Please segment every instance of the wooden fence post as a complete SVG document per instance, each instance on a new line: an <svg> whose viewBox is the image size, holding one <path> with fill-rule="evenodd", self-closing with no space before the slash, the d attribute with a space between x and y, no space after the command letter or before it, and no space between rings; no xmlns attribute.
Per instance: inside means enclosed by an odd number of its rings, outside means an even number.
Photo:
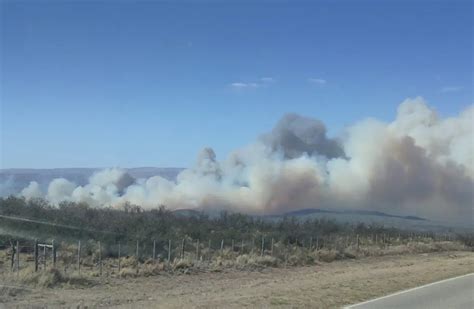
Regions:
<svg viewBox="0 0 474 309"><path fill-rule="evenodd" d="M234 252L234 239L232 239L231 244L231 251Z"/></svg>
<svg viewBox="0 0 474 309"><path fill-rule="evenodd" d="M222 238L221 243L221 250L220 248L222 254L224 247L224 241Z"/></svg>
<svg viewBox="0 0 474 309"><path fill-rule="evenodd" d="M77 256L77 267L79 275L80 275L81 271L81 242L79 239L78 243Z"/></svg>
<svg viewBox="0 0 474 309"><path fill-rule="evenodd" d="M309 243L309 250L312 251L313 242L313 238L311 235Z"/></svg>
<svg viewBox="0 0 474 309"><path fill-rule="evenodd" d="M38 241L39 240L35 239L34 250L34 254L35 272L39 271L38 270L38 261L39 263L38 258L39 253L38 250Z"/></svg>
<svg viewBox="0 0 474 309"><path fill-rule="evenodd" d="M137 240L136 243L136 256L138 262L139 256L139 240Z"/></svg>
<svg viewBox="0 0 474 309"><path fill-rule="evenodd" d="M196 260L199 260L199 254L200 244L199 239L197 239L196 244Z"/></svg>
<svg viewBox="0 0 474 309"><path fill-rule="evenodd" d="M99 240L98 244L99 250L99 275L102 276L102 252L101 243Z"/></svg>
<svg viewBox="0 0 474 309"><path fill-rule="evenodd" d="M46 254L47 256L46 251L47 249L46 244L43 244L43 270L47 269L46 268L47 263L46 258Z"/></svg>
<svg viewBox="0 0 474 309"><path fill-rule="evenodd" d="M316 240L316 249L318 252L319 248L319 238L317 235Z"/></svg>
<svg viewBox="0 0 474 309"><path fill-rule="evenodd" d="M16 246L16 271L19 272L20 268L20 251L19 242L17 239Z"/></svg>
<svg viewBox="0 0 474 309"><path fill-rule="evenodd" d="M181 254L181 259L183 259L185 255L185 239L184 237L182 241Z"/></svg>
<svg viewBox="0 0 474 309"><path fill-rule="evenodd" d="M274 238L272 238L271 241L271 256L273 256L274 250Z"/></svg>
<svg viewBox="0 0 474 309"><path fill-rule="evenodd" d="M11 242L11 271L14 271L15 263L15 255L16 257L15 252L16 248L13 242Z"/></svg>
<svg viewBox="0 0 474 309"><path fill-rule="evenodd" d="M167 257L168 263L170 263L171 255L171 241L169 238L168 245L168 259Z"/></svg>
<svg viewBox="0 0 474 309"><path fill-rule="evenodd" d="M264 254L265 239L263 235L262 237L261 244L261 256L265 255Z"/></svg>
<svg viewBox="0 0 474 309"><path fill-rule="evenodd" d="M356 236L357 248L358 251L360 246L360 241L358 233Z"/></svg>
<svg viewBox="0 0 474 309"><path fill-rule="evenodd" d="M209 239L208 244L208 259L211 260L211 239Z"/></svg>
<svg viewBox="0 0 474 309"><path fill-rule="evenodd" d="M153 251L152 258L154 262L156 259L156 240L153 240Z"/></svg>
<svg viewBox="0 0 474 309"><path fill-rule="evenodd" d="M241 243L240 253L243 254L244 252L244 241L242 238Z"/></svg>
<svg viewBox="0 0 474 309"><path fill-rule="evenodd" d="M121 244L119 241L118 246L118 271L120 274L121 268Z"/></svg>
<svg viewBox="0 0 474 309"><path fill-rule="evenodd" d="M52 250L52 258L53 268L57 267L56 266L56 252L55 241L53 238L52 242L52 246L51 244Z"/></svg>

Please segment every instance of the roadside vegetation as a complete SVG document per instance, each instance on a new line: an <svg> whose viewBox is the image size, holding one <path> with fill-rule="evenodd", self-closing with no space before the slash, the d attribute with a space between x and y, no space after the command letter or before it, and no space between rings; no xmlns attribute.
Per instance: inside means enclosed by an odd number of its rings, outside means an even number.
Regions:
<svg viewBox="0 0 474 309"><path fill-rule="evenodd" d="M343 224L323 219L310 219L302 221L292 217L273 219L223 212L213 217L201 212L172 212L163 207L147 211L133 205L126 205L121 208L92 208L85 204L65 203L55 207L43 200L31 200L9 197L0 199L0 277L5 282L44 288L63 286L90 286L111 278L126 278L164 274L186 274L202 272L220 272L230 270L258 271L270 267L289 267L322 264L344 259L356 259L365 257L449 251L472 251L474 237L470 235L424 233L398 230L374 224ZM53 250L38 247L35 261L35 245L40 244L52 244L54 239L56 257L53 263ZM15 254L17 248L20 253L18 260Z"/></svg>

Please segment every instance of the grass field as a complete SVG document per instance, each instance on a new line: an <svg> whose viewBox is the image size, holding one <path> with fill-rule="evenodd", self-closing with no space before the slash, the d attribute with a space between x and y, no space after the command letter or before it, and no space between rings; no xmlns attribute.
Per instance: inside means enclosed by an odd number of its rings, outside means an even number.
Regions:
<svg viewBox="0 0 474 309"><path fill-rule="evenodd" d="M310 266L284 267L268 267L250 271L245 271L232 268L225 268L218 272L210 271L179 273L160 272L156 275L133 277L124 279L118 276L95 278L81 282L71 282L58 285L54 288L47 288L11 281L11 285L20 285L24 287L2 287L0 302L10 307L48 306L48 308L63 307L87 307L110 306L120 308L153 308L157 307L174 308L237 308L241 307L322 308L335 308L345 304L354 303L399 290L474 271L474 253L467 251L451 251L447 252L413 253L398 255L375 256L335 261L331 263L317 262ZM42 275L50 280L58 280L56 271L49 271L47 275Z"/></svg>

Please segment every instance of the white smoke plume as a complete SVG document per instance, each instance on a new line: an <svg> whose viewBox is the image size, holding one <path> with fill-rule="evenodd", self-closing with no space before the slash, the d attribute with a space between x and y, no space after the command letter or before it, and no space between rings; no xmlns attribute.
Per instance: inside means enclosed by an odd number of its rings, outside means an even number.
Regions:
<svg viewBox="0 0 474 309"><path fill-rule="evenodd" d="M215 152L210 148L206 148L199 154L195 166L180 173L175 181L170 181L158 176L135 180L122 169L107 169L93 175L86 186L77 186L64 179L56 179L50 183L47 194L40 192L38 185L33 182L21 192L26 198L43 197L54 203L64 200L89 203L95 206L118 206L127 202L149 208L164 205L171 209L186 208L208 208L229 209L248 213L269 214L304 208L349 208L381 210L397 214L409 214L454 221L472 221L474 173L473 158L473 126L474 106L470 106L456 117L442 119L419 97L401 102L395 121L386 123L372 119L366 119L346 129L341 139L327 138L324 124L320 121L292 114L286 115L269 134L265 134L256 142L233 152L224 161L217 161Z"/></svg>

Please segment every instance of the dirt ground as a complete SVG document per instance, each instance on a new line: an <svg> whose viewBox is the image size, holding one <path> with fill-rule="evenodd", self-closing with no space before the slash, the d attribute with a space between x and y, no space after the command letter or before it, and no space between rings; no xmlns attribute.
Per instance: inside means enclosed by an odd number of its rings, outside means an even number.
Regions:
<svg viewBox="0 0 474 309"><path fill-rule="evenodd" d="M59 308L65 307L76 308L112 307L121 308L239 308L243 307L256 308L278 307L283 308L335 308L369 299L390 293L447 278L474 272L474 253L466 252L444 252L438 253L376 257L339 261L304 267L280 268L268 268L262 271L247 272L234 270L193 274L172 275L166 274L150 277L121 279L117 278L105 280L97 286L88 288L34 289L21 291L14 296L3 296L4 304L0 303L0 308L36 307Z"/></svg>

